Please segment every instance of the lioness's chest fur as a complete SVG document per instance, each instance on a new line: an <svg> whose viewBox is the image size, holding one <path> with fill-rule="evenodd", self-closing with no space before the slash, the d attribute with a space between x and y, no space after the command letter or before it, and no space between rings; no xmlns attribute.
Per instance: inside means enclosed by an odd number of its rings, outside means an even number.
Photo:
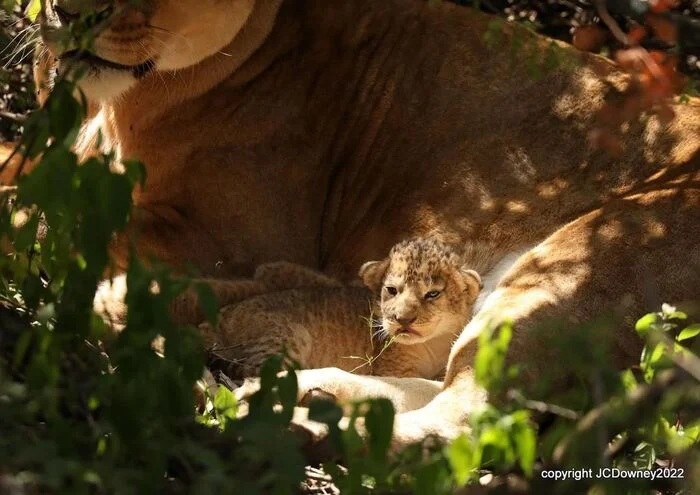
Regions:
<svg viewBox="0 0 700 495"><path fill-rule="evenodd" d="M269 260L284 259L321 267L348 279L361 261L374 258L403 236L431 234L466 243L477 237L493 256L539 240L576 215L593 208L616 192L629 190L652 174L664 162L684 161L698 146L699 115L695 107L679 107L677 125L669 130L683 146L661 156L648 152L668 137L651 123L629 129L631 144L623 160L592 151L586 138L591 118L602 103L603 86L589 70L554 71L538 82L509 56L513 30L506 27L500 44L491 48L482 41L490 18L469 10L443 4L434 8L413 0L369 1L285 0L272 33L247 62L225 80L199 96L169 103L168 87L186 87L186 77L205 77L194 68L191 76L185 71L162 83L152 76L110 109L115 139L123 157L140 157L148 168L148 182L137 203L144 209L166 209L183 222L182 236L205 234L219 260L193 259L206 272L211 272L217 261L224 261L222 275ZM148 105L168 106L160 113ZM525 33L530 43L544 43Z"/></svg>

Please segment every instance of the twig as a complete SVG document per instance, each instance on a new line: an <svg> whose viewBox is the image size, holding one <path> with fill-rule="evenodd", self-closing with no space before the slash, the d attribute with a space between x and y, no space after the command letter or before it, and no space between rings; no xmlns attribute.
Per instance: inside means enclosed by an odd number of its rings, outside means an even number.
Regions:
<svg viewBox="0 0 700 495"><path fill-rule="evenodd" d="M576 422L580 417L580 414L570 409L540 401L526 399L520 391L516 390L509 390L507 394L507 398L516 402L526 408L541 413L550 413Z"/></svg>
<svg viewBox="0 0 700 495"><path fill-rule="evenodd" d="M682 380L682 370L674 369L659 373L653 382L647 385L641 385L631 391L620 401L609 401L588 412L577 424L574 432L561 441L554 450L553 461L558 464L563 464L571 446L582 442L586 438L591 438L593 433L604 424L610 434L615 435L622 429L630 426L629 421L634 418L644 420L643 408L656 404L661 396L672 386Z"/></svg>
<svg viewBox="0 0 700 495"><path fill-rule="evenodd" d="M700 358L688 351L681 353L674 351L675 343L662 332L659 332L655 335L659 342L663 343L666 347L668 351L668 355L674 363L698 381L700 382Z"/></svg>
<svg viewBox="0 0 700 495"><path fill-rule="evenodd" d="M0 110L0 118L10 120L16 123L22 124L27 120L27 116L23 114L20 114L3 110Z"/></svg>
<svg viewBox="0 0 700 495"><path fill-rule="evenodd" d="M218 370L216 378L216 382L220 384L232 391L239 388L239 385L227 375L222 371Z"/></svg>
<svg viewBox="0 0 700 495"><path fill-rule="evenodd" d="M350 373L354 373L357 370L365 366L369 366L371 369L374 362L383 354L385 350L390 347L396 338L396 334L387 341L385 341L384 345L380 351L375 356L366 358L366 360L363 364L359 365L350 371ZM350 356L348 358L362 359L362 358Z"/></svg>
<svg viewBox="0 0 700 495"><path fill-rule="evenodd" d="M624 435L609 443L602 457L607 461L609 461L615 458L623 451L625 447L629 442L629 436Z"/></svg>
<svg viewBox="0 0 700 495"><path fill-rule="evenodd" d="M306 480L302 485L302 492L308 494L331 495L339 495L340 491L333 482L333 478L322 470L311 466L306 466L305 473Z"/></svg>
<svg viewBox="0 0 700 495"><path fill-rule="evenodd" d="M604 22L616 39L626 46L630 46L630 42L628 37L609 13L605 0L593 0L601 20Z"/></svg>
<svg viewBox="0 0 700 495"><path fill-rule="evenodd" d="M329 475L321 473L317 473L310 470L307 470L306 475L307 478L312 479L318 481L331 482L333 478Z"/></svg>
<svg viewBox="0 0 700 495"><path fill-rule="evenodd" d="M244 345L242 344L234 344L227 346L219 346L216 342L208 351L216 355L218 351L222 351L229 350L242 347ZM220 359L226 359L224 358L217 355Z"/></svg>

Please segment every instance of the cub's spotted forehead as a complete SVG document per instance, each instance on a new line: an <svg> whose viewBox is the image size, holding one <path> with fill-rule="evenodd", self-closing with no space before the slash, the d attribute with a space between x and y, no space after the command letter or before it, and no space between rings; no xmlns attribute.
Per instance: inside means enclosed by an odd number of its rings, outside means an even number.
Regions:
<svg viewBox="0 0 700 495"><path fill-rule="evenodd" d="M393 247L389 254L390 263L387 272L387 279L398 278L405 282L428 281L432 280L434 282L441 277L448 268L459 267L459 258L453 249L442 243L434 240L421 238L404 241Z"/></svg>

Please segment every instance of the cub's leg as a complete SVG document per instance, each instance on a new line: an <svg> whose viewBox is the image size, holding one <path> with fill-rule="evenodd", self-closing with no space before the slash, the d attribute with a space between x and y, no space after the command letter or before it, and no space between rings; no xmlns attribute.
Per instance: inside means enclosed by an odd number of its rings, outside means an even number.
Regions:
<svg viewBox="0 0 700 495"><path fill-rule="evenodd" d="M260 264L257 268L254 275L254 280L261 282L268 286L272 290L281 290L314 287L343 287L342 283L324 274L307 267L293 263L283 261Z"/></svg>
<svg viewBox="0 0 700 495"><path fill-rule="evenodd" d="M488 397L475 387L471 369L477 349L476 338L483 329L507 318L513 321L513 335L507 359L521 367L520 380L528 395L546 380L564 371L567 361L553 340L573 336L608 346L607 358L620 368L638 362L642 344L633 329L635 319L664 302L696 301L700 284L700 225L697 221L700 204L700 189L688 185L682 192L663 190L629 197L584 216L562 228L518 260L487 300L483 308L467 326L452 349L443 391L424 408L397 416L395 427L395 444L399 446L421 440L427 433L437 433L445 439L453 438L467 427L470 410ZM573 334L588 331L577 324L594 320L597 333ZM567 386L564 378L553 385Z"/></svg>
<svg viewBox="0 0 700 495"><path fill-rule="evenodd" d="M194 284L204 283L211 289L219 308L239 303L251 297L265 293L269 291L269 287L259 281L241 279L241 280L195 279ZM195 289L188 289L174 300L171 305L171 316L175 323L196 325L204 321L205 316L199 304L199 298Z"/></svg>
<svg viewBox="0 0 700 495"><path fill-rule="evenodd" d="M273 262L260 265L256 270L253 280L241 279L226 280L209 278L194 280L195 283L207 283L215 296L219 307L235 304L254 296L269 292L304 287L342 287L340 282L321 273L297 264L286 262ZM103 281L99 286L94 305L95 310L116 328L124 327L126 315L126 306L124 302L126 291L126 280L124 275L120 275L110 280ZM171 316L176 324L198 324L204 321L205 315L199 305L197 291L188 290L173 301L171 308Z"/></svg>
<svg viewBox="0 0 700 495"><path fill-rule="evenodd" d="M232 363L226 373L232 378L243 378L258 375L262 365L267 358L285 350L291 359L304 363L309 362L313 349L311 334L306 327L285 314L285 307L275 308L275 301L284 298L278 292L257 298L253 298L243 303L222 308L218 324L215 328L208 322L198 325L206 347L216 355Z"/></svg>
<svg viewBox="0 0 700 495"><path fill-rule="evenodd" d="M125 298L127 289L126 280L126 275L122 274L110 279L102 281L98 287L93 304L94 310L108 322L113 329L121 330L126 323L127 308ZM246 279L236 280L200 279L192 281L196 283L205 283L210 287L220 307L235 304L253 296L261 294L269 290L263 283ZM205 320L205 315L200 306L197 291L189 289L174 299L171 305L171 317L176 324L198 324Z"/></svg>

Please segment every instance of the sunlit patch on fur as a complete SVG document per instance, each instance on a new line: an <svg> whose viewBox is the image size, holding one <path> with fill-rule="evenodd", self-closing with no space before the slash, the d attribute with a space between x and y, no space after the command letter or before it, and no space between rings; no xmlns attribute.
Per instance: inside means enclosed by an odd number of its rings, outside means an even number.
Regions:
<svg viewBox="0 0 700 495"><path fill-rule="evenodd" d="M105 101L114 99L123 94L136 84L136 79L129 73L124 71L112 70L107 69L90 73L79 80L78 85L85 94L88 99L96 101Z"/></svg>
<svg viewBox="0 0 700 495"><path fill-rule="evenodd" d="M114 13L109 19L110 25L98 34L91 48L91 54L104 60L127 67L124 71L113 67L93 66L79 85L89 99L102 101L115 99L126 92L136 84L139 78L138 70L141 65L146 67L145 72L155 71L166 72L181 70L194 66L211 56L228 56L223 51L244 27L253 11L255 0L231 0L224 2L217 0L200 0L196 3L183 0L154 2L150 5L127 7ZM60 59L63 54L79 48L62 46L61 35L67 28L66 23L53 13L49 2L43 5L48 15L42 16L42 35L47 46L54 57ZM59 1L58 6L67 3ZM135 67L133 72L128 67Z"/></svg>

